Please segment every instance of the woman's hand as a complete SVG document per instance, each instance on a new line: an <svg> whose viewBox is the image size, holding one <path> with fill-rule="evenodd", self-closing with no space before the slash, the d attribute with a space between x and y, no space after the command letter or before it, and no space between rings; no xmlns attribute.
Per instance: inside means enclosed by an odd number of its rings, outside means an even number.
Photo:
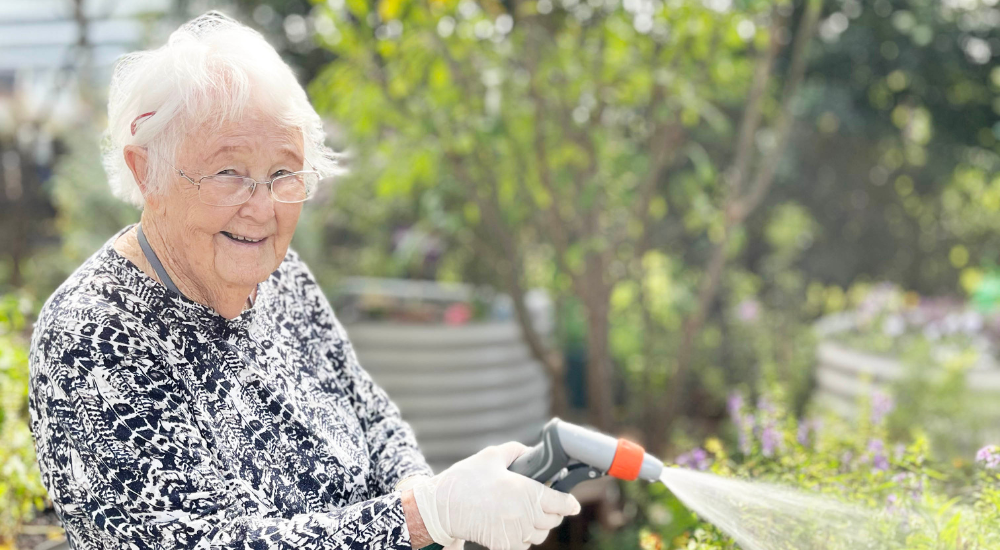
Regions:
<svg viewBox="0 0 1000 550"><path fill-rule="evenodd" d="M443 545L449 544L455 539L465 539L485 546L493 550L523 550L544 540L550 530L560 524L564 516L578 514L581 506L572 495L559 492L529 478L506 470L510 464L529 448L517 442L509 442L502 445L489 447L470 457L459 462L432 478L423 480L413 486L413 493L423 524L433 541Z"/></svg>

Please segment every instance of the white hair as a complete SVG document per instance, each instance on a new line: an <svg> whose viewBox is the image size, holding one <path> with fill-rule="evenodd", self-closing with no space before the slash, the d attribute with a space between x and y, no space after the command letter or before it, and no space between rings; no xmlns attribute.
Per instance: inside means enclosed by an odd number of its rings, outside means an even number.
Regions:
<svg viewBox="0 0 1000 550"><path fill-rule="evenodd" d="M240 121L250 108L258 108L279 125L302 130L306 169L314 169L327 177L339 172L334 151L326 146L322 122L291 69L259 33L216 11L211 11L188 22L172 33L165 45L157 49L123 55L115 65L109 91L108 126L103 139L103 162L113 193L118 197L141 208L144 203L142 194L124 159L123 148L128 145L145 146L148 153L147 184L154 193L162 192L171 175L178 146L192 128L207 124L210 130L219 128L227 122Z"/></svg>

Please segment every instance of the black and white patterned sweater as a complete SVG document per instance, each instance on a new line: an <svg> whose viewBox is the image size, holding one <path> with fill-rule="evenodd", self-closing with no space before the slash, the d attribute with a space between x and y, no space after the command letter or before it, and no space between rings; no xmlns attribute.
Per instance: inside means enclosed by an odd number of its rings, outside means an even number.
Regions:
<svg viewBox="0 0 1000 550"><path fill-rule="evenodd" d="M259 288L254 306L230 321L212 310L168 290L114 250L112 244L123 229L90 258L44 303L30 347L30 414L42 478L73 548L85 550L223 548L318 550L340 548L411 549L397 483L412 475L433 475L419 449L411 427L401 419L398 408L360 365L344 330L310 272L296 254L290 250L279 267Z"/></svg>

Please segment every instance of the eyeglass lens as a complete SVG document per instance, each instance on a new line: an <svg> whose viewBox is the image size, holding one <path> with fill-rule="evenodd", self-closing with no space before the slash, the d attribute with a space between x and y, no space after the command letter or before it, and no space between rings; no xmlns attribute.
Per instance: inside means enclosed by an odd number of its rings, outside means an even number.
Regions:
<svg viewBox="0 0 1000 550"><path fill-rule="evenodd" d="M207 204L221 206L232 206L244 203L249 199L253 191L253 184L250 179L239 176L212 176L201 179L199 189L200 199ZM290 203L301 202L310 198L319 180L319 175L314 173L299 173L277 177L271 184L271 194L277 201Z"/></svg>

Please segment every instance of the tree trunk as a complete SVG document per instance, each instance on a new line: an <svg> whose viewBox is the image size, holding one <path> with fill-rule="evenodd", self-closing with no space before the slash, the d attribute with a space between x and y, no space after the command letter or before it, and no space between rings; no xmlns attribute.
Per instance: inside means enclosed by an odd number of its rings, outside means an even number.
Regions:
<svg viewBox="0 0 1000 550"><path fill-rule="evenodd" d="M596 428L609 433L614 427L612 378L610 370L609 329L609 293L603 288L593 291L586 296L585 304L587 309L588 336L587 343L587 386L590 421Z"/></svg>
<svg viewBox="0 0 1000 550"><path fill-rule="evenodd" d="M508 292L512 296L516 315L522 330L523 336L531 351L534 358L543 364L550 382L550 415L564 417L569 410L569 403L565 386L565 362L561 354L561 347L544 342L542 337L537 330L525 303L523 289L518 284L508 284Z"/></svg>
<svg viewBox="0 0 1000 550"><path fill-rule="evenodd" d="M525 289L521 283L520 274L524 271L520 261L508 262L499 259L495 264L498 271L502 274L501 281L512 301L516 317L521 329L523 339L528 346L533 357L542 364L550 382L550 414L556 416L565 416L569 410L569 403L565 387L565 362L562 356L561 346L552 344L551 340L545 338L539 333L525 301L526 297ZM502 247L506 254L517 257L512 238L508 237ZM558 318L558 309L554 315Z"/></svg>
<svg viewBox="0 0 1000 550"><path fill-rule="evenodd" d="M661 397L658 391L658 383L653 374L653 359L656 353L653 345L656 328L649 306L649 298L646 291L646 283L647 274L643 261L637 261L639 307L641 312L640 329L643 339L642 347L643 359L643 365L639 386L635 394L640 401L640 405L637 422L644 437L643 443L647 450L657 453L661 450L663 437L659 434L662 430L657 428L657 398Z"/></svg>

